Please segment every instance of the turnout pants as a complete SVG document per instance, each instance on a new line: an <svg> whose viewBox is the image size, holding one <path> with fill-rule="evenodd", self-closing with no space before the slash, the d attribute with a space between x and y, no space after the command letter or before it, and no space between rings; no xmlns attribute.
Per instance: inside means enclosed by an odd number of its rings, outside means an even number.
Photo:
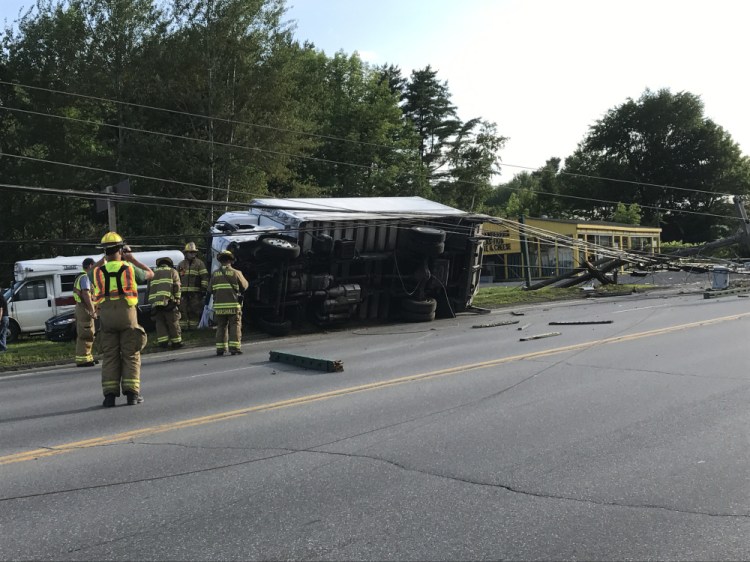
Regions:
<svg viewBox="0 0 750 562"><path fill-rule="evenodd" d="M92 351L95 335L95 322L84 306L80 304L76 304L75 308L76 330L77 334L75 356L75 361L77 365L94 362Z"/></svg>
<svg viewBox="0 0 750 562"><path fill-rule="evenodd" d="M242 338L241 329L241 310L227 314L215 314L215 320L217 325L216 336L216 347L217 351L223 350L224 351L240 350L241 338Z"/></svg>
<svg viewBox="0 0 750 562"><path fill-rule="evenodd" d="M102 357L102 389L104 395L111 394L119 396L121 392L140 392L140 372L141 360L140 353L147 343L147 337L145 331L137 322L137 312L135 306L129 306L125 300L106 300L100 305L99 314L101 323L100 338Z"/></svg>
<svg viewBox="0 0 750 562"><path fill-rule="evenodd" d="M180 311L183 319L187 324L187 328L189 329L193 327L197 328L201 318L204 306L204 295L199 292L188 292L182 292L182 295L180 305Z"/></svg>
<svg viewBox="0 0 750 562"><path fill-rule="evenodd" d="M154 308L153 317L156 328L157 340L158 344L163 345L169 343L175 344L182 343L180 322L181 314L177 307L173 307L170 311L163 308Z"/></svg>

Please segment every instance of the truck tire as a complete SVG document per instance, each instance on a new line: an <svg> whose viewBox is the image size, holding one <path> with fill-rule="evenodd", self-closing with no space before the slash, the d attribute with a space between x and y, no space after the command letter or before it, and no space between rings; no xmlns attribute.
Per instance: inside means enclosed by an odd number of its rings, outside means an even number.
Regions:
<svg viewBox="0 0 750 562"><path fill-rule="evenodd" d="M431 242L427 243L412 241L408 243L407 247L409 251L413 256L426 257L430 258L439 256L445 251L445 244L441 242L436 244Z"/></svg>
<svg viewBox="0 0 750 562"><path fill-rule="evenodd" d="M405 299L401 301L401 307L404 312L414 313L418 315L427 315L435 313L437 306L437 301L433 298L429 298L423 301L410 299Z"/></svg>
<svg viewBox="0 0 750 562"><path fill-rule="evenodd" d="M17 342L20 338L21 333L19 325L13 319L9 319L8 330L6 337L6 343L13 343Z"/></svg>
<svg viewBox="0 0 750 562"><path fill-rule="evenodd" d="M266 258L277 261L290 260L296 259L300 254L300 245L281 238L269 237L260 240L256 253L256 257L261 258Z"/></svg>
<svg viewBox="0 0 750 562"><path fill-rule="evenodd" d="M280 337L287 336L291 332L292 324L290 320L282 321L277 321L265 319L262 317L257 317L255 320L257 327L263 332L273 336Z"/></svg>
<svg viewBox="0 0 750 562"><path fill-rule="evenodd" d="M408 233L408 237L410 241L427 245L434 245L442 243L445 241L446 235L445 231L438 229L427 227L417 226L411 228Z"/></svg>
<svg viewBox="0 0 750 562"><path fill-rule="evenodd" d="M409 322L417 323L418 322L429 322L435 320L435 311L428 313L420 313L404 310L403 310L401 316L404 321Z"/></svg>
<svg viewBox="0 0 750 562"><path fill-rule="evenodd" d="M438 229L420 226L416 226L409 229L405 234L402 246L403 249L415 256L432 258L444 253L445 247L446 232L442 230Z"/></svg>

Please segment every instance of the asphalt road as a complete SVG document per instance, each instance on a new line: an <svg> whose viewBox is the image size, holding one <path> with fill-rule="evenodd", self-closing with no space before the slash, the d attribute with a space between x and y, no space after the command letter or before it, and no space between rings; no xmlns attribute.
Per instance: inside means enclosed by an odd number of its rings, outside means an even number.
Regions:
<svg viewBox="0 0 750 562"><path fill-rule="evenodd" d="M208 347L146 357L143 368L144 405L102 410L97 370L63 369L0 375L0 558L70 560L112 559L203 560L430 560L525 559L750 560L750 401L747 347L750 337L750 299L732 296L707 300L695 294L621 297L513 309L524 316L512 316L509 310L424 324L397 324L246 344L244 356L216 358ZM270 349L343 361L344 373L323 373L267 361ZM550 326L549 321L612 321L605 324ZM562 335L522 342L518 338L554 332ZM520 324L473 328L515 319Z"/></svg>

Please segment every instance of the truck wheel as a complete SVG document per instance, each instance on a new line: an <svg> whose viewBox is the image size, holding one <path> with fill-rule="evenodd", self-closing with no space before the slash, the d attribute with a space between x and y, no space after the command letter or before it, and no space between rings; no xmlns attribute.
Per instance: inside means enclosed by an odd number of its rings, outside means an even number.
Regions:
<svg viewBox="0 0 750 562"><path fill-rule="evenodd" d="M256 255L259 257L264 257L276 260L292 260L297 258L300 253L300 245L281 238L268 237L260 240Z"/></svg>
<svg viewBox="0 0 750 562"><path fill-rule="evenodd" d="M256 324L261 331L270 335L280 337L290 335L292 324L290 320L282 321L278 321L268 320L258 316L255 320Z"/></svg>
<svg viewBox="0 0 750 562"><path fill-rule="evenodd" d="M407 322L429 322L435 320L435 311L428 313L421 313L403 310L401 315L403 320Z"/></svg>
<svg viewBox="0 0 750 562"><path fill-rule="evenodd" d="M415 255L429 257L435 257L443 253L445 248L446 231L427 227L417 226L411 228L405 233L404 248L408 251Z"/></svg>
<svg viewBox="0 0 750 562"><path fill-rule="evenodd" d="M427 227L417 226L411 228L408 233L409 239L413 242L428 245L434 245L442 243L445 241L446 235L445 231L438 229Z"/></svg>
<svg viewBox="0 0 750 562"><path fill-rule="evenodd" d="M11 318L8 325L8 332L6 338L7 343L13 343L17 342L20 338L21 331L19 325Z"/></svg>
<svg viewBox="0 0 750 562"><path fill-rule="evenodd" d="M437 301L433 298L429 298L423 301L410 299L405 299L401 301L401 307L404 312L414 313L418 315L427 315L435 313L437 306Z"/></svg>
<svg viewBox="0 0 750 562"><path fill-rule="evenodd" d="M412 254L421 257L436 257L444 253L445 247L445 242L437 243L427 243L412 241L408 243L407 247Z"/></svg>

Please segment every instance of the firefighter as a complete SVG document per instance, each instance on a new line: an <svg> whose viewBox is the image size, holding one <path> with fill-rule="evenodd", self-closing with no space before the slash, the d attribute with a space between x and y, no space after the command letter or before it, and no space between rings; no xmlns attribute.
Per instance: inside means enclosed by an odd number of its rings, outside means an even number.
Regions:
<svg viewBox="0 0 750 562"><path fill-rule="evenodd" d="M148 301L152 308L151 313L156 326L158 347L167 348L171 345L174 350L183 347L181 335L180 320L181 315L179 309L181 297L181 288L180 279L172 261L168 256L156 259L156 269L149 285L149 292Z"/></svg>
<svg viewBox="0 0 750 562"><path fill-rule="evenodd" d="M188 242L184 249L185 259L178 264L178 269L182 290L182 296L180 310L189 330L193 324L197 327L200 321L204 306L204 301L207 290L209 277L205 264L201 259L197 258L197 248L195 242Z"/></svg>
<svg viewBox="0 0 750 562"><path fill-rule="evenodd" d="M233 268L234 257L231 252L226 250L219 253L217 258L221 266L212 274L208 290L213 296L213 307L217 326L216 337L216 356L222 356L228 351L233 355L241 354L241 319L242 313L241 298L248 286L248 282L240 271Z"/></svg>
<svg viewBox="0 0 750 562"><path fill-rule="evenodd" d="M102 359L102 388L104 396L103 407L113 407L121 391L127 396L127 405L135 405L144 401L140 392L140 353L147 341L145 330L138 324L137 315L138 293L138 283L144 283L153 277L153 271L140 261L130 252L123 252L124 241L121 236L114 232L109 232L100 240L105 252L106 262L95 270L94 281L94 303L97 308L101 323L100 336Z"/></svg>
<svg viewBox="0 0 750 562"><path fill-rule="evenodd" d="M73 296L75 301L76 339L75 361L77 367L91 367L98 363L93 357L92 352L95 335L95 325L96 313L91 296L92 284L88 274L95 268L95 260L89 257L82 261L82 270L74 280Z"/></svg>

